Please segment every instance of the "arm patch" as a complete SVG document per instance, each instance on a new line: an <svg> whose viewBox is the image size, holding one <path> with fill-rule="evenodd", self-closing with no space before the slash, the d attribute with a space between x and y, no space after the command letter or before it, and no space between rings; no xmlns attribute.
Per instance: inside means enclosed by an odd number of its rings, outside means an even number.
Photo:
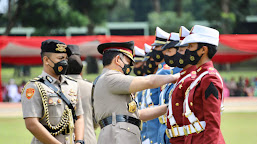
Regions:
<svg viewBox="0 0 257 144"><path fill-rule="evenodd" d="M206 88L205 95L205 99L206 99L212 94L214 94L212 95L218 99L218 90L217 89L212 82L211 82L207 89Z"/></svg>

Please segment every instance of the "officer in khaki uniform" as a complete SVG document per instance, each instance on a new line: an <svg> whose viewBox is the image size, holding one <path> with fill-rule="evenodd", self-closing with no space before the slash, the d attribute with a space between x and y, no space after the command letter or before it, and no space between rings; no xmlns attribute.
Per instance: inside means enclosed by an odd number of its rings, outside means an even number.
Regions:
<svg viewBox="0 0 257 144"><path fill-rule="evenodd" d="M25 121L26 127L34 136L31 143L33 144L52 143L61 143L70 144L77 143L83 143L83 136L84 126L83 111L81 102L80 93L77 82L73 79L62 75L66 72L68 64L67 62L67 58L70 54L69 50L65 44L57 40L47 40L42 42L41 49L41 56L43 63L43 72L39 77L29 81L25 86L23 90L21 99L22 105L23 117Z"/></svg>
<svg viewBox="0 0 257 144"><path fill-rule="evenodd" d="M83 107L84 115L84 126L85 124L84 136L85 144L96 144L97 142L95 133L94 128L93 120L92 115L92 110L91 95L92 83L86 80L83 80L81 74L83 67L82 60L81 62L79 47L76 45L68 45L68 47L71 51L71 55L68 59L68 65L69 65L66 73L67 75L68 76L73 78L78 82L81 95L82 107Z"/></svg>
<svg viewBox="0 0 257 144"><path fill-rule="evenodd" d="M165 105L153 108L138 110L134 97L131 93L134 93L149 88L155 88L170 82L175 82L179 76L167 75L166 76L160 75L138 76L139 77L129 76L131 69L131 65L133 65L133 54L134 42L132 41L130 42L122 42L120 43L116 42L99 44L98 49L99 53L103 54L103 62L104 68L101 75L94 81L93 88L93 104L95 113L95 117L101 127L101 130L98 141L99 144L141 144L140 135L140 126L141 122L139 119L145 121L153 119L165 113L168 107Z"/></svg>

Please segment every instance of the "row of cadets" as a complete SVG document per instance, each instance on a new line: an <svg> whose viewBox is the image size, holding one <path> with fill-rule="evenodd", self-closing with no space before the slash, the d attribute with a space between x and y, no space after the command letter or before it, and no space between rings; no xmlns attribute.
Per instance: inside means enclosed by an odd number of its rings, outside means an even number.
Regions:
<svg viewBox="0 0 257 144"><path fill-rule="evenodd" d="M168 56L166 55L172 54L173 49L175 49L174 47L179 41L179 34L177 33L171 32L173 33L170 33L169 37L167 40L166 44L162 47L162 51L164 55L164 60L165 64L162 69L157 72L158 75L167 75L179 73L181 70L182 69L173 66L169 66L167 63L167 60L166 60ZM158 132L158 136L157 140L158 144L167 144L169 143L169 139L167 136L165 132L167 128L166 117L167 116L163 115L159 117L159 121L160 125ZM171 84L167 84L161 87L161 92L159 96L159 105L167 104L169 100L169 95L166 93L172 88L174 84L170 83Z"/></svg>
<svg viewBox="0 0 257 144"><path fill-rule="evenodd" d="M167 135L170 139L169 143L183 144L184 142L184 137L180 132L178 128L183 126L183 105L185 94L187 88L195 78L196 76L196 67L189 64L189 59L184 54L188 52L188 44L182 45L181 44L182 40L188 35L189 35L189 30L187 29L183 26L181 26L179 32L180 38L180 42L174 46L176 47L172 49L171 49L175 54L171 56L165 57L166 59L165 60L169 66L175 66L183 69L180 73L180 77L174 87L168 91L167 92L168 95L170 95L169 104L167 115L167 128L166 133Z"/></svg>
<svg viewBox="0 0 257 144"><path fill-rule="evenodd" d="M195 25L191 30L190 34L183 40L181 44L189 44L188 51L185 56L189 58L190 64L197 66L196 74L197 72L197 78L191 83L186 92L185 95L184 107L185 117L183 117L183 125L188 125L184 127L185 131L188 136L185 137L185 144L213 143L217 143L221 144L226 143L222 135L220 128L221 118L221 114L223 110L223 82L221 77L217 70L213 66L213 64L211 60L217 51L217 49L219 42L219 32L215 29L199 25Z"/></svg>
<svg viewBox="0 0 257 144"><path fill-rule="evenodd" d="M164 58L163 52L161 48L162 48L162 46L166 44L167 39L169 38L169 34L158 27L156 27L155 37L156 36L154 43L150 46L152 46L152 48L151 52L147 55L145 59L146 63L145 65L146 73L149 74L155 74L160 70L162 69L165 63L163 58ZM146 134L148 137L144 142L143 140L143 144L153 144L157 143L158 132L160 125L158 118L151 120L146 122ZM159 105L159 97L161 90L160 86L159 88L151 89L147 89L145 95L146 99L146 103L147 107L155 107Z"/></svg>

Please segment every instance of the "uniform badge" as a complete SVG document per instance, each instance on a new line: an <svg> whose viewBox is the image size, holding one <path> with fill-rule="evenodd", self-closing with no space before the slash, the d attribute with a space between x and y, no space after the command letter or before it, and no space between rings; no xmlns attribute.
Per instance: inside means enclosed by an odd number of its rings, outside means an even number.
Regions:
<svg viewBox="0 0 257 144"><path fill-rule="evenodd" d="M165 64L163 68L163 69L168 70L171 68L166 64Z"/></svg>
<svg viewBox="0 0 257 144"><path fill-rule="evenodd" d="M191 74L191 78L194 78L192 79L196 78L196 71L192 71Z"/></svg>
<svg viewBox="0 0 257 144"><path fill-rule="evenodd" d="M156 55L156 58L159 59L160 59L160 55Z"/></svg>
<svg viewBox="0 0 257 144"><path fill-rule="evenodd" d="M57 44L56 47L57 45L56 51L62 52L66 52L66 49L67 45L63 44Z"/></svg>
<svg viewBox="0 0 257 144"><path fill-rule="evenodd" d="M179 61L180 64L183 64L184 62L181 58Z"/></svg>
<svg viewBox="0 0 257 144"><path fill-rule="evenodd" d="M137 105L135 101L131 101L128 105L128 110L130 113L134 113L136 111Z"/></svg>
<svg viewBox="0 0 257 144"><path fill-rule="evenodd" d="M75 96L75 91L71 89L70 90L69 92L71 92L67 95L71 96Z"/></svg>
<svg viewBox="0 0 257 144"><path fill-rule="evenodd" d="M212 67L211 66L208 70L209 74L216 74L215 69Z"/></svg>
<svg viewBox="0 0 257 144"><path fill-rule="evenodd" d="M61 103L61 99L59 99L56 101L60 104Z"/></svg>
<svg viewBox="0 0 257 144"><path fill-rule="evenodd" d="M179 90L180 89L183 87L181 83L179 86Z"/></svg>
<svg viewBox="0 0 257 144"><path fill-rule="evenodd" d="M35 92L35 89L33 88L28 88L26 91L26 95L27 99L31 99Z"/></svg>
<svg viewBox="0 0 257 144"><path fill-rule="evenodd" d="M199 72L202 68L201 66L198 70L197 68L197 72Z"/></svg>
<svg viewBox="0 0 257 144"><path fill-rule="evenodd" d="M51 97L48 102L49 104L53 104L53 99Z"/></svg>
<svg viewBox="0 0 257 144"><path fill-rule="evenodd" d="M59 65L58 70L60 73L63 69L63 67L61 66L60 67Z"/></svg>

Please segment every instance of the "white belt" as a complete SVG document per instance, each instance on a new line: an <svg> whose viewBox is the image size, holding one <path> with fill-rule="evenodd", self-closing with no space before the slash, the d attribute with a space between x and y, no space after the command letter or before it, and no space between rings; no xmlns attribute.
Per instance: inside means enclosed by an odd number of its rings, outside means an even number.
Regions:
<svg viewBox="0 0 257 144"><path fill-rule="evenodd" d="M183 127L178 127L178 125L170 127L172 128L170 129L166 129L166 135L167 135L169 139L173 137L183 136L187 136L187 135L195 133L199 133L204 130L206 126L206 122L204 121L198 122L200 121L197 121L189 125L181 126Z"/></svg>

